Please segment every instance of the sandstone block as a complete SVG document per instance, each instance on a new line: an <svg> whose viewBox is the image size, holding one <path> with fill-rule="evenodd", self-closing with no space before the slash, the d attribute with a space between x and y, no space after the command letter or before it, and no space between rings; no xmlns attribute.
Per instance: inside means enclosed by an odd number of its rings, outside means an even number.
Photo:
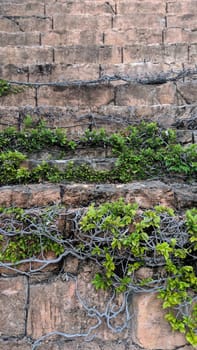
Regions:
<svg viewBox="0 0 197 350"><path fill-rule="evenodd" d="M25 4L7 3L3 1L2 2L0 5L0 12L2 16L44 16L44 5L43 3L33 2L29 2Z"/></svg>
<svg viewBox="0 0 197 350"><path fill-rule="evenodd" d="M89 64L81 63L79 64L47 64L35 65L31 65L27 67L29 74L29 82L60 82L64 81L83 80L95 80L99 78L99 64Z"/></svg>
<svg viewBox="0 0 197 350"><path fill-rule="evenodd" d="M84 45L86 46L89 45L102 45L103 43L103 32L84 30L80 31L76 30L68 30L67 32L61 33L52 31L47 33L42 33L41 39L42 45L59 46Z"/></svg>
<svg viewBox="0 0 197 350"><path fill-rule="evenodd" d="M91 0L87 1L73 1L73 0L66 3L67 2L60 2L56 3L46 4L46 12L47 16L53 16L55 12L56 13L63 13L71 15L80 15L82 14L95 15L97 16L105 14L114 14L115 10L115 2L116 1L112 0L106 3L102 2L95 1L97 2L92 2Z"/></svg>
<svg viewBox="0 0 197 350"><path fill-rule="evenodd" d="M16 277L14 278L0 278L0 311L1 315L0 324L0 331L1 335L10 336L8 337L15 336L20 336L25 334L25 319L26 313L25 306L26 308L27 290L27 282L25 277Z"/></svg>
<svg viewBox="0 0 197 350"><path fill-rule="evenodd" d="M0 55L0 60L1 64L7 65L10 64L14 65L29 64L52 63L53 61L53 49L51 48L37 47L12 47L9 46L1 48Z"/></svg>
<svg viewBox="0 0 197 350"><path fill-rule="evenodd" d="M65 47L55 48L54 52L55 56L55 63L66 64L72 64L91 63L95 64L98 63L120 63L121 61L121 50L119 47L107 46L102 46L94 45L86 46L79 45L75 46L71 46Z"/></svg>
<svg viewBox="0 0 197 350"><path fill-rule="evenodd" d="M197 33L183 28L169 28L165 30L164 31L164 43L166 44L187 43L193 43L197 42Z"/></svg>
<svg viewBox="0 0 197 350"><path fill-rule="evenodd" d="M192 13L188 13L183 15L168 15L167 18L167 27L178 27L186 29L195 29L196 27L196 15L192 10Z"/></svg>
<svg viewBox="0 0 197 350"><path fill-rule="evenodd" d="M125 0L127 1L117 1L117 13L121 15L125 15L134 13L147 15L148 14L149 15L153 13L156 14L165 14L166 10L165 5L165 3L159 0L151 1L144 1L142 2L138 0L136 1L137 0L130 2L132 1Z"/></svg>
<svg viewBox="0 0 197 350"><path fill-rule="evenodd" d="M28 342L17 340L10 341L6 341L0 340L0 350L31 350L31 346Z"/></svg>
<svg viewBox="0 0 197 350"><path fill-rule="evenodd" d="M7 186L1 187L0 194L0 206L13 206L25 208L29 208L33 206L43 206L61 202L60 201L60 189L58 185L48 184L38 184L34 185L29 185L27 186L23 185L11 186Z"/></svg>
<svg viewBox="0 0 197 350"><path fill-rule="evenodd" d="M177 95L180 95L181 97L181 98L185 104L191 104L196 103L197 99L197 81L195 80L194 80L190 82L178 82L177 85Z"/></svg>
<svg viewBox="0 0 197 350"><path fill-rule="evenodd" d="M5 64L7 65L1 65L0 68L0 75L2 79L13 81L23 82L27 82L28 80L28 67L23 65Z"/></svg>
<svg viewBox="0 0 197 350"><path fill-rule="evenodd" d="M197 4L196 0L190 0L186 1L180 1L182 2L176 1L168 1L167 4L167 11L170 15L171 14L178 15L176 14L182 15L186 15L190 13L191 14L197 14Z"/></svg>
<svg viewBox="0 0 197 350"><path fill-rule="evenodd" d="M40 43L40 37L39 33L27 33L29 32L23 33L10 33L0 32L0 46L20 46L22 45L26 46L39 45Z"/></svg>
<svg viewBox="0 0 197 350"><path fill-rule="evenodd" d="M89 86L80 86L66 87L62 86L52 87L40 87L38 91L38 105L53 106L61 107L76 106L91 107L98 106L111 103L113 102L114 94L114 87L105 85L102 86L93 85Z"/></svg>
<svg viewBox="0 0 197 350"><path fill-rule="evenodd" d="M41 32L48 31L52 29L52 20L51 18L43 17L30 17L32 16L26 17L17 17L11 16L13 17L0 17L0 31L11 32L21 32L19 31L25 32L36 31Z"/></svg>
<svg viewBox="0 0 197 350"><path fill-rule="evenodd" d="M149 14L137 13L138 12L130 14L124 15L118 15L114 17L113 22L113 28L117 30L127 31L128 30L136 27L141 28L146 28L153 29L164 28L165 26L165 16L162 14Z"/></svg>
<svg viewBox="0 0 197 350"><path fill-rule="evenodd" d="M133 295L132 306L133 311L132 334L133 340L140 346L149 350L159 349L172 350L178 347L185 345L186 341L184 337L181 333L177 332L172 332L170 325L165 321L164 316L164 312L162 309L162 302L157 297L157 293L149 293L145 294Z"/></svg>
<svg viewBox="0 0 197 350"><path fill-rule="evenodd" d="M164 45L164 62L171 65L172 68L174 64L179 62L180 63L187 63L188 59L188 45L183 43L179 44L168 44Z"/></svg>
<svg viewBox="0 0 197 350"><path fill-rule="evenodd" d="M197 60L197 44L192 44L189 48L189 62L193 64L196 64Z"/></svg>
<svg viewBox="0 0 197 350"><path fill-rule="evenodd" d="M150 208L155 205L159 203L162 205L170 206L174 206L174 195L170 187L158 181L148 181L146 182L135 182L131 184L120 184L116 185L112 184L95 185L89 184L77 184L61 185L62 189L62 203L71 207L79 207L79 202L81 206L88 206L97 199L97 205L106 201L116 200L122 196L126 201L132 203L136 201L141 208Z"/></svg>
<svg viewBox="0 0 197 350"><path fill-rule="evenodd" d="M13 108L14 109L7 107L0 107L0 130L2 130L6 128L7 127L13 126L17 128L19 123L19 113L17 109Z"/></svg>
<svg viewBox="0 0 197 350"><path fill-rule="evenodd" d="M54 17L54 29L55 31L64 32L70 30L70 29L75 30L81 31L86 30L92 31L102 30L102 31L106 29L111 28L111 15L96 16L92 15L78 15L54 14L53 19Z"/></svg>
<svg viewBox="0 0 197 350"><path fill-rule="evenodd" d="M148 62L152 62L153 64L158 63L162 63L163 61L163 49L162 45L150 45L146 46L140 45L135 45L129 46L131 45L126 45L123 49L123 62L126 63L131 63Z"/></svg>
<svg viewBox="0 0 197 350"><path fill-rule="evenodd" d="M4 106L11 106L16 107L28 105L33 106L35 106L35 89L28 87L15 86L16 92L9 93L8 95L0 97L0 105Z"/></svg>
<svg viewBox="0 0 197 350"><path fill-rule="evenodd" d="M162 31L159 29L151 30L153 29L133 28L130 29L126 31L122 30L121 31L113 29L104 32L104 44L107 45L125 46L129 43L138 44L147 44L145 45L154 44L161 44L162 42Z"/></svg>
<svg viewBox="0 0 197 350"><path fill-rule="evenodd" d="M149 105L176 104L176 87L171 83L165 83L167 84L155 85L142 85L138 84L122 85L116 88L116 98L115 105L121 105L126 106L130 105L132 106Z"/></svg>

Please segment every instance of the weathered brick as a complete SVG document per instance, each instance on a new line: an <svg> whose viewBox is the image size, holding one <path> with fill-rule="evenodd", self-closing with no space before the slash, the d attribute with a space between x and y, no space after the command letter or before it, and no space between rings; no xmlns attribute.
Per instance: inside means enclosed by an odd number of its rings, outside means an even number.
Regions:
<svg viewBox="0 0 197 350"><path fill-rule="evenodd" d="M162 63L163 61L163 46L161 45L151 45L147 46L141 45L126 45L123 49L123 62L126 63L136 63L143 62Z"/></svg>
<svg viewBox="0 0 197 350"><path fill-rule="evenodd" d="M38 31L43 32L48 31L52 29L52 20L51 18L43 17L17 17L13 16L8 18L6 17L2 17L1 15L0 20L0 31L11 32L17 32L21 31L23 32Z"/></svg>
<svg viewBox="0 0 197 350"><path fill-rule="evenodd" d="M132 334L133 340L140 346L149 350L159 349L172 350L176 348L187 344L184 336L178 332L172 332L170 325L165 321L164 317L165 313L162 309L162 302L157 297L157 293L142 293L138 295L134 295L132 301L133 310Z"/></svg>
<svg viewBox="0 0 197 350"><path fill-rule="evenodd" d="M184 82L177 82L176 87L177 85L177 94L180 95L181 98L184 104L192 104L196 103L197 99L197 80L192 80L194 81Z"/></svg>
<svg viewBox="0 0 197 350"><path fill-rule="evenodd" d="M29 82L54 82L78 80L93 80L99 78L99 64L45 64L40 65L31 65L28 67L29 77Z"/></svg>
<svg viewBox="0 0 197 350"><path fill-rule="evenodd" d="M186 29L195 29L196 27L196 14L193 13L193 12L180 16L182 15L168 15L167 18L167 27L178 27Z"/></svg>
<svg viewBox="0 0 197 350"><path fill-rule="evenodd" d="M18 340L6 341L8 340L3 341L5 340L0 340L0 350L31 350L31 345L27 342Z"/></svg>
<svg viewBox="0 0 197 350"><path fill-rule="evenodd" d="M168 44L164 45L164 62L168 64L171 64L171 67L173 67L174 63L187 63L188 61L188 45L186 44Z"/></svg>
<svg viewBox="0 0 197 350"><path fill-rule="evenodd" d="M0 105L5 107L6 106L11 106L15 107L28 105L33 106L35 106L35 100L36 92L34 88L17 86L13 87L14 89L15 87L15 92L9 93L8 95L0 97Z"/></svg>
<svg viewBox="0 0 197 350"><path fill-rule="evenodd" d="M0 65L0 75L2 79L13 81L26 82L28 81L28 68L27 66L19 65L18 66L11 64L8 64L4 65Z"/></svg>
<svg viewBox="0 0 197 350"><path fill-rule="evenodd" d="M51 48L37 47L12 47L9 46L1 48L0 53L0 60L1 64L7 65L10 64L15 65L30 64L51 63L53 62L53 49Z"/></svg>
<svg viewBox="0 0 197 350"><path fill-rule="evenodd" d="M193 43L197 42L197 32L180 28L168 28L163 32L164 34L164 42L165 44L174 43L172 44L181 43Z"/></svg>
<svg viewBox="0 0 197 350"><path fill-rule="evenodd" d="M167 13L177 15L177 14L182 15L190 13L193 14L197 14L197 1L195 0L189 0L185 1L168 1L167 4Z"/></svg>
<svg viewBox="0 0 197 350"><path fill-rule="evenodd" d="M114 29L110 30L104 32L104 44L107 45L112 45L123 46L129 44L127 43L140 44L161 44L162 42L162 30L158 28L154 30L150 29L137 28L133 28L126 31L112 30Z"/></svg>
<svg viewBox="0 0 197 350"><path fill-rule="evenodd" d="M133 14L123 15L118 15L114 17L113 22L113 28L119 30L125 31L136 27L141 28L146 28L153 29L164 28L165 26L165 19L164 15L160 14L147 14L131 13Z"/></svg>
<svg viewBox="0 0 197 350"><path fill-rule="evenodd" d="M149 1L130 1L126 0L128 1L117 1L117 13L122 15L126 15L130 13L134 13L141 14L141 13L145 14L149 14L154 13L154 14L158 13L161 14L165 14L166 10L166 3L159 0Z"/></svg>
<svg viewBox="0 0 197 350"><path fill-rule="evenodd" d="M44 5L43 3L35 2L30 2L21 4L11 3L6 3L4 0L0 5L0 14L4 16L44 16Z"/></svg>
<svg viewBox="0 0 197 350"><path fill-rule="evenodd" d="M14 108L4 107L0 106L0 130L2 130L6 128L7 127L11 126L18 127L19 123L19 113L17 109L18 108Z"/></svg>
<svg viewBox="0 0 197 350"><path fill-rule="evenodd" d="M29 208L33 206L43 206L60 202L60 189L58 185L48 184L35 184L37 185L32 185L24 186L26 185L11 186L7 186L1 187L0 196L0 206L14 206L24 208Z"/></svg>
<svg viewBox="0 0 197 350"><path fill-rule="evenodd" d="M109 86L105 85L101 86L95 86L87 86L65 87L61 86L53 87L40 87L38 91L38 105L67 107L65 106L78 106L91 107L103 105L108 104L112 102L114 98L114 90L113 86Z"/></svg>
<svg viewBox="0 0 197 350"><path fill-rule="evenodd" d="M52 31L47 33L42 33L41 37L41 41L42 45L58 46L63 45L61 46L78 45L102 45L103 43L103 32L84 30L85 31L72 30L68 30L67 32L61 33Z"/></svg>
<svg viewBox="0 0 197 350"><path fill-rule="evenodd" d="M189 46L189 62L192 64L196 64L197 60L197 44L191 44L193 45Z"/></svg>
<svg viewBox="0 0 197 350"><path fill-rule="evenodd" d="M25 306L27 299L27 282L25 277L18 277L14 278L0 278L0 312L1 316L0 321L0 333L2 337L4 335L9 337L16 336L20 336L25 334L25 319L26 313Z"/></svg>
<svg viewBox="0 0 197 350"><path fill-rule="evenodd" d="M171 104L176 104L176 89L174 84L168 83L167 84L157 85L144 85L136 84L126 85L122 85L116 89L116 99L115 101L116 105L124 105L128 106L129 105L133 106L146 105Z"/></svg>
<svg viewBox="0 0 197 350"><path fill-rule="evenodd" d="M120 63L121 61L121 50L119 47L107 46L96 46L98 45L90 46L85 46L77 45L79 46L74 46L55 48L54 51L55 59L55 63L69 64L86 63Z"/></svg>
<svg viewBox="0 0 197 350"><path fill-rule="evenodd" d="M49 4L46 4L46 12L47 16L52 16L56 13L63 13L71 15L81 14L85 14L96 15L96 16L106 14L114 14L115 10L115 0L110 0L110 1L106 3L107 2L90 1L92 0L86 1L76 1L72 1L61 3L61 2Z"/></svg>
<svg viewBox="0 0 197 350"><path fill-rule="evenodd" d="M14 33L0 32L0 46L9 46L7 45L15 46L19 46L23 45L27 46L36 45L40 45L40 34L37 32L34 33L28 32L23 33L23 32Z"/></svg>
<svg viewBox="0 0 197 350"><path fill-rule="evenodd" d="M111 15L96 16L90 15L76 15L56 14L53 16L54 20L54 29L55 31L64 32L69 30L71 30L69 29L82 31L87 30L91 31L104 30L110 28L111 28Z"/></svg>

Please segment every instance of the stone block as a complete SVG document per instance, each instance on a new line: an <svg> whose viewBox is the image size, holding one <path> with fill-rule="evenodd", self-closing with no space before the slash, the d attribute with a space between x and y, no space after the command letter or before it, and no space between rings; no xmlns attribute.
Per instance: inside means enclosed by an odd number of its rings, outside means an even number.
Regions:
<svg viewBox="0 0 197 350"><path fill-rule="evenodd" d="M101 31L97 31L81 30L83 31L75 30L71 30L71 29L63 33L56 32L52 31L47 33L47 32L41 34L41 39L42 45L59 46L84 45L86 46L89 45L102 45L103 43L103 34Z"/></svg>
<svg viewBox="0 0 197 350"><path fill-rule="evenodd" d="M92 31L105 30L109 28L111 28L111 15L96 16L94 15L76 15L58 14L54 14L53 18L54 20L54 29L55 31L64 32L70 30L70 29L75 30L82 31L87 30Z"/></svg>
<svg viewBox="0 0 197 350"><path fill-rule="evenodd" d="M178 97L180 94L181 99L183 100L184 104L195 104L197 100L197 80L192 80L194 81L184 82L179 82L175 85L177 85L177 93Z"/></svg>
<svg viewBox="0 0 197 350"><path fill-rule="evenodd" d="M2 79L18 82L28 82L28 67L23 65L5 64L7 65L0 65L0 75Z"/></svg>
<svg viewBox="0 0 197 350"><path fill-rule="evenodd" d="M0 312L1 316L0 323L0 332L1 336L6 336L10 337L15 336L20 336L25 334L25 322L26 312L25 307L26 309L27 295L27 281L25 277L16 277L14 278L0 278Z"/></svg>
<svg viewBox="0 0 197 350"><path fill-rule="evenodd" d="M181 15L194 14L196 13L197 15L197 4L196 0L180 1L182 2L176 1L170 1L168 0L167 3L167 13L177 15L177 14Z"/></svg>
<svg viewBox="0 0 197 350"><path fill-rule="evenodd" d="M20 340L7 341L6 339L6 341L2 340L0 340L0 350L31 350L32 347L31 346L28 342Z"/></svg>
<svg viewBox="0 0 197 350"><path fill-rule="evenodd" d="M163 55L163 46L161 45L147 45L149 46L141 45L126 45L123 49L123 63L129 64L131 63L135 63L139 64L139 62L150 62L153 64L158 63L162 63L164 62Z"/></svg>
<svg viewBox="0 0 197 350"><path fill-rule="evenodd" d="M0 46L4 47L5 46L19 46L23 45L25 46L40 45L40 37L39 33L27 33L29 32L24 33L18 32L20 33L10 33L0 32Z"/></svg>
<svg viewBox="0 0 197 350"><path fill-rule="evenodd" d="M154 44L161 44L162 42L162 30L158 29L153 30L151 29L136 28L132 28L126 31L122 30L121 31L113 29L104 32L104 44L107 45L125 46L129 43L138 44L147 44L145 45Z"/></svg>
<svg viewBox="0 0 197 350"><path fill-rule="evenodd" d="M161 0L144 1L142 2L138 0L136 2L136 0L131 2L127 0L123 1L117 1L117 13L121 15L126 15L130 13L144 14L145 15L155 13L161 14L165 14L166 10L166 6L165 3L160 1Z"/></svg>
<svg viewBox="0 0 197 350"><path fill-rule="evenodd" d="M52 48L36 47L24 47L26 46L18 47L12 47L9 46L1 48L0 53L0 61L2 65L6 65L10 64L14 65L31 64L53 63L53 50Z"/></svg>
<svg viewBox="0 0 197 350"><path fill-rule="evenodd" d="M169 65L170 63L171 67L173 67L175 63L181 63L183 64L188 62L188 45L183 43L184 44L168 44L164 45L164 54L163 52L164 58L164 62Z"/></svg>
<svg viewBox="0 0 197 350"><path fill-rule="evenodd" d="M34 0L31 2L29 2L25 4L7 3L3 1L2 2L0 5L0 14L3 16L44 16L44 3L34 2Z"/></svg>
<svg viewBox="0 0 197 350"><path fill-rule="evenodd" d="M61 86L53 87L40 87L38 91L38 105L51 106L61 107L76 106L86 107L90 108L91 107L103 105L113 103L114 95L114 90L113 86L102 85L104 86L90 85L92 86L81 86L65 87Z"/></svg>
<svg viewBox="0 0 197 350"><path fill-rule="evenodd" d="M105 14L114 14L115 12L115 0L111 0L108 2L97 2L99 1L94 2L90 0L88 1L72 1L74 0L67 2L60 2L56 3L46 4L46 15L49 16L53 16L55 12L56 13L62 14L63 13L71 15L79 15L83 14L88 15L94 15L99 16Z"/></svg>
<svg viewBox="0 0 197 350"><path fill-rule="evenodd" d="M192 10L192 13L189 13L182 15L177 14L173 15L168 15L167 18L167 27L178 27L186 29L195 29L196 27L196 15Z"/></svg>
<svg viewBox="0 0 197 350"><path fill-rule="evenodd" d="M177 332L172 332L170 325L165 321L164 317L165 313L162 309L162 302L157 297L157 293L143 293L145 294L134 295L132 299L132 308L133 316L131 330L132 328L132 337L135 343L136 343L143 348L154 350L159 349L172 350L178 347L185 345L186 343L185 337L181 333Z"/></svg>
<svg viewBox="0 0 197 350"><path fill-rule="evenodd" d="M26 17L16 17L12 16L10 17L0 17L0 31L9 32L21 32L19 31L25 32L36 31L41 32L48 31L52 29L52 19L47 17L30 17L32 16Z"/></svg>
<svg viewBox="0 0 197 350"><path fill-rule="evenodd" d="M8 95L0 97L0 105L5 106L3 107L7 106L10 107L11 106L15 107L24 106L28 105L34 107L35 105L35 95L36 93L34 88L19 86L14 86L12 87L16 89L16 92L9 93Z"/></svg>
<svg viewBox="0 0 197 350"><path fill-rule="evenodd" d="M149 14L139 13L135 12L137 13L129 13L126 15L118 15L114 17L113 22L113 28L117 30L127 31L128 30L137 27L139 28L152 29L152 30L165 27L165 18L164 14Z"/></svg>
<svg viewBox="0 0 197 350"><path fill-rule="evenodd" d="M34 185L25 185L7 186L1 187L0 194L0 206L14 206L24 208L29 208L35 206L43 206L61 202L60 201L60 189L58 185L50 184L38 184Z"/></svg>
<svg viewBox="0 0 197 350"><path fill-rule="evenodd" d="M145 182L135 182L131 184L117 184L119 185L109 184L94 185L90 184L80 184L74 185L70 184L66 185L62 185L62 203L71 207L75 207L84 206L88 206L97 199L97 205L106 201L114 201L121 197L123 197L126 201L132 203L136 201L141 208L150 208L155 205L159 204L167 206L174 206L174 194L170 187L161 182L157 181L149 181Z"/></svg>
<svg viewBox="0 0 197 350"><path fill-rule="evenodd" d="M182 28L168 28L163 32L164 38L164 43L167 44L185 43L189 43L188 44L197 42L197 33L194 31L189 30Z"/></svg>
<svg viewBox="0 0 197 350"><path fill-rule="evenodd" d="M191 46L190 44L189 51L189 62L194 65L196 64L197 60L197 44L192 44Z"/></svg>
<svg viewBox="0 0 197 350"><path fill-rule="evenodd" d="M27 67L29 74L29 82L60 82L78 80L95 80L99 78L99 64L89 64L81 63L79 64L51 64L31 65Z"/></svg>
<svg viewBox="0 0 197 350"><path fill-rule="evenodd" d="M2 130L6 128L11 126L14 127L18 128L19 122L19 113L17 109L17 108L2 107L1 105L0 110L0 130Z"/></svg>
<svg viewBox="0 0 197 350"><path fill-rule="evenodd" d="M55 63L62 64L78 64L85 63L89 64L111 63L115 64L116 63L121 63L121 48L118 47L108 46L88 45L90 46L75 45L77 46L72 46L56 48L54 50L55 59Z"/></svg>
<svg viewBox="0 0 197 350"><path fill-rule="evenodd" d="M115 104L118 105L127 106L131 105L132 106L149 105L176 104L176 87L171 83L165 83L167 84L149 85L134 84L126 85L121 85L116 88L116 97Z"/></svg>

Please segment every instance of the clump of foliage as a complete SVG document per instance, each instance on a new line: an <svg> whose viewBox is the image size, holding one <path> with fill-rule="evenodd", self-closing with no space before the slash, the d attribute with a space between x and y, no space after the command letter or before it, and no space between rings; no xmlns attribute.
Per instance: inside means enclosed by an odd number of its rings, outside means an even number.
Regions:
<svg viewBox="0 0 197 350"><path fill-rule="evenodd" d="M0 79L0 97L8 95L8 94L21 92L23 89L24 88L14 86L10 84L10 83L3 79Z"/></svg>
<svg viewBox="0 0 197 350"><path fill-rule="evenodd" d="M122 200L112 203L106 203L101 205L97 208L92 204L82 218L80 224L80 229L84 234L82 241L83 247L80 246L83 252L87 251L101 268L101 272L96 274L93 280L93 283L96 289L100 288L105 289L113 288L118 292L150 290L154 291L158 291L158 297L163 300L163 308L167 310L166 319L171 325L173 330L177 330L185 334L187 341L194 346L197 346L197 274L196 256L197 246L197 209L192 209L187 211L184 218L176 216L172 209L161 206L155 206L153 210L139 211L137 204L127 204ZM142 267L152 268L152 276L147 278L140 278L137 272Z"/></svg>
<svg viewBox="0 0 197 350"><path fill-rule="evenodd" d="M66 134L63 130L59 128L52 130L46 127L44 122L40 121L36 127L32 120L29 116L26 116L24 123L25 127L23 131L17 131L14 127L10 127L6 129L0 133L0 147L1 151L7 151L16 150L22 152L28 153L35 152L39 151L48 147L57 146L66 150L74 150L76 147L76 142L68 140Z"/></svg>
<svg viewBox="0 0 197 350"><path fill-rule="evenodd" d="M40 181L49 181L54 182L65 181L94 182L129 182L135 180L141 180L154 178L171 177L182 177L186 180L191 180L197 172L197 145L193 144L185 147L176 143L176 136L174 130L161 130L156 123L147 123L143 122L136 126L131 126L119 133L108 135L104 129L97 131L87 130L82 138L78 141L68 140L66 134L60 129L50 130L42 121L35 127L30 117L27 116L25 120L25 127L24 131L18 131L14 128L8 128L0 133L0 148L2 152L0 161L3 170L0 174L0 184L6 184L6 177L9 184L24 183L28 183ZM85 164L79 165L70 162L65 171L61 171L56 167L46 162L44 162L34 169L27 169L22 166L22 162L29 153L39 151L46 148L57 147L62 149L62 158L68 150L76 150L78 146L96 147L99 146L108 147L117 160L112 169L107 171L98 171ZM9 161L9 166L6 160L7 157Z"/></svg>

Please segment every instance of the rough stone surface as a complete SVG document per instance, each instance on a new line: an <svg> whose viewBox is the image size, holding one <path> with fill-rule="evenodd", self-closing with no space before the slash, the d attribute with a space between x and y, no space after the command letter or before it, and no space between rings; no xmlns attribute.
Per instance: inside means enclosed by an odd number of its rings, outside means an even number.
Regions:
<svg viewBox="0 0 197 350"><path fill-rule="evenodd" d="M132 336L135 342L140 346L146 349L154 350L155 349L163 349L165 345L165 350L172 350L187 343L183 335L177 332L172 333L169 325L164 319L164 313L162 310L162 303L157 297L155 293L149 293L147 294L134 295L132 302L133 312L134 316L132 322Z"/></svg>
<svg viewBox="0 0 197 350"><path fill-rule="evenodd" d="M12 336L20 336L25 334L25 324L26 310L25 310L27 298L27 282L25 277L17 277L13 278L0 278L0 312L1 316L0 321L0 335L9 337Z"/></svg>
<svg viewBox="0 0 197 350"><path fill-rule="evenodd" d="M0 340L0 350L31 350L31 345L27 342L29 341L19 341L21 340L17 341L16 340L10 341L6 341Z"/></svg>

